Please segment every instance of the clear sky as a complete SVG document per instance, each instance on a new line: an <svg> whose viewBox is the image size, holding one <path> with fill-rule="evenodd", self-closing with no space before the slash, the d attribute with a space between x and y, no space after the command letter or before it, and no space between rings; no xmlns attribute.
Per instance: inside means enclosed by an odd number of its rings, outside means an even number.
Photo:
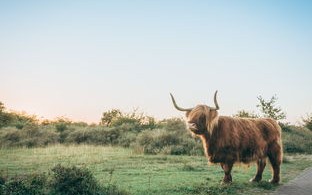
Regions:
<svg viewBox="0 0 312 195"><path fill-rule="evenodd" d="M175 116L179 117L183 115L174 109L171 103L169 92L173 93L178 104L185 107L190 107L200 103L212 105L214 90L219 89L220 115L231 115L242 109L256 112L257 96L261 95L267 99L276 94L280 105L287 115L287 120L293 123L312 111L312 1L295 1L279 0L257 1L185 1L177 0L141 1L81 1L77 0L45 1L0 0L0 99L8 109L25 112L50 119L60 116L91 122L99 122L103 112L116 107L127 113L137 107L142 112L160 119Z"/></svg>

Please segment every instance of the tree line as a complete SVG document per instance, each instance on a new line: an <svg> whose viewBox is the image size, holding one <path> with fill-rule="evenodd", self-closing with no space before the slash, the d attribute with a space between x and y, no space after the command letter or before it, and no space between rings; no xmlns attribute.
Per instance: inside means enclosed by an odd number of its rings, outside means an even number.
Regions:
<svg viewBox="0 0 312 195"><path fill-rule="evenodd" d="M150 154L169 154L202 155L203 153L200 141L190 135L182 118L172 118L160 120L156 120L154 117L148 116L135 110L129 113L125 113L118 109L113 109L103 112L100 122L97 124L88 124L84 122L75 122L63 117L59 117L53 120L40 120L35 116L17 112L10 112L5 108L4 104L0 102L0 147L42 147L52 144L81 144L108 145L125 147L129 147L138 152ZM303 152L310 151L312 154L312 115L308 115L303 120L302 126L295 126L280 122L283 132L284 151L288 152ZM274 96L267 100L259 96L257 106L261 114L243 110L241 110L232 116L241 117L257 118L261 117L269 117L279 121L284 120L286 116L285 112L277 104L278 97Z"/></svg>

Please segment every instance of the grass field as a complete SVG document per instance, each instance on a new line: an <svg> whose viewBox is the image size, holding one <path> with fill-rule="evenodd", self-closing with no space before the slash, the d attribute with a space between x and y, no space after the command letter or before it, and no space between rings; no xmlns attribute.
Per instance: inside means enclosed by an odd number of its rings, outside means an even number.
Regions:
<svg viewBox="0 0 312 195"><path fill-rule="evenodd" d="M207 160L202 156L181 156L159 155L149 155L135 154L132 150L123 148L94 146L87 145L71 146L56 145L43 148L30 148L0 149L0 171L11 176L21 174L39 172L45 172L49 173L50 169L57 164L68 166L74 165L79 166L84 166L91 170L94 175L101 184L105 184L112 183L132 194L219 194L262 194L272 192L276 187L267 182L271 176L269 163L264 172L264 181L257 184L249 183L249 179L253 177L255 172L255 165L248 166L242 165L235 166L233 170L233 184L229 185L221 185L220 182L223 177L223 172L218 165L207 165ZM285 156L285 161L282 167L282 184L293 178L303 170L310 166L312 162L312 155L293 155L291 156Z"/></svg>

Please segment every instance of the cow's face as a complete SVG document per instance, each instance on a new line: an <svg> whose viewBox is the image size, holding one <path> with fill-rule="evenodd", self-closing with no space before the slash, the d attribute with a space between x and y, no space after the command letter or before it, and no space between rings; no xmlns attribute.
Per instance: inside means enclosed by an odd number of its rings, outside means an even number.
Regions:
<svg viewBox="0 0 312 195"><path fill-rule="evenodd" d="M195 134L199 135L211 130L214 124L216 124L216 123L218 116L217 109L218 111L219 107L216 97L217 93L217 90L214 95L214 99L215 107L211 107L204 105L199 105L193 108L185 108L179 107L176 103L174 98L172 94L170 94L174 106L177 110L186 112L187 124L189 130Z"/></svg>
<svg viewBox="0 0 312 195"><path fill-rule="evenodd" d="M195 134L203 134L206 130L207 132L207 125L206 121L207 119L207 115L209 112L209 107L204 105L200 105L198 106L197 106L190 111L186 112L186 120L188 129Z"/></svg>

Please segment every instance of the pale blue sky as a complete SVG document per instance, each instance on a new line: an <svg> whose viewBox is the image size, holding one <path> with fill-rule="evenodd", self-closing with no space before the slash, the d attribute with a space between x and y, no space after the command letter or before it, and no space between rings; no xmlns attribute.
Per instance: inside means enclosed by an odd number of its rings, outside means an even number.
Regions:
<svg viewBox="0 0 312 195"><path fill-rule="evenodd" d="M102 112L115 107L127 112L137 107L143 112L160 119L167 117L184 115L173 109L168 92L174 93L178 104L187 107L202 103L211 105L214 91L219 89L220 114L231 115L242 109L256 112L257 96L261 95L268 99L276 93L280 105L287 114L287 120L294 123L307 113L312 113L312 1L271 1L123 1L0 1L0 100L10 109L26 112L50 119L60 116L65 116L74 120L82 120L90 122L99 122Z"/></svg>

